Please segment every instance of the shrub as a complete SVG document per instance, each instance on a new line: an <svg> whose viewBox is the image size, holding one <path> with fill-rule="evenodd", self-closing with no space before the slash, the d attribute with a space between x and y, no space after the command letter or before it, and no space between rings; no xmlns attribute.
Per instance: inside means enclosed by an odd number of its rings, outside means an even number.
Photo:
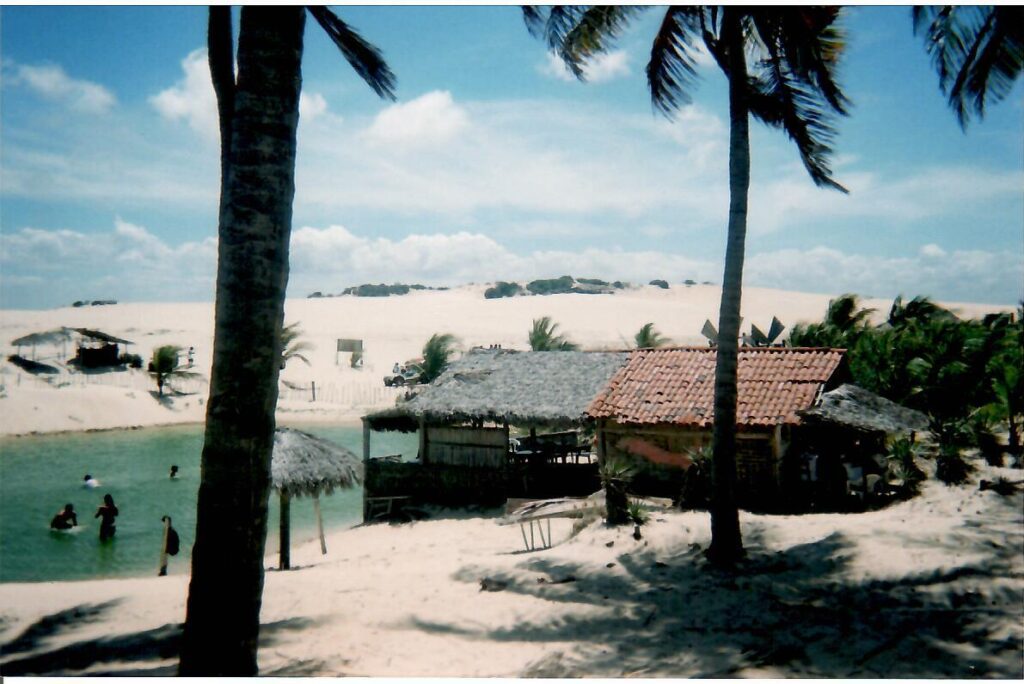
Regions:
<svg viewBox="0 0 1024 684"><path fill-rule="evenodd" d="M655 286L664 289L669 289L669 285L668 282L662 279L654 279L649 282L649 285Z"/></svg>
<svg viewBox="0 0 1024 684"><path fill-rule="evenodd" d="M692 286L697 284L695 280L689 279L684 280L684 284L688 287Z"/></svg>
<svg viewBox="0 0 1024 684"><path fill-rule="evenodd" d="M634 469L625 461L616 459L607 459L600 467L599 472L602 486L605 490L606 502L606 520L608 525L621 525L630 521L627 500L627 489L635 473Z"/></svg>
<svg viewBox="0 0 1024 684"><path fill-rule="evenodd" d="M957 485L965 483L973 469L963 458L959 450L952 447L943 447L936 461L936 477L947 485Z"/></svg>
<svg viewBox="0 0 1024 684"><path fill-rule="evenodd" d="M518 283L512 282L499 281L492 287L486 289L483 296L487 299L491 299L516 296L522 294L523 289Z"/></svg>
<svg viewBox="0 0 1024 684"><path fill-rule="evenodd" d="M143 361L142 357L137 354L132 354L124 353L118 359L120 363L135 369L141 369Z"/></svg>
<svg viewBox="0 0 1024 684"><path fill-rule="evenodd" d="M600 279L592 278L578 278L577 282L582 284L598 286L608 286L611 284L606 281Z"/></svg>
<svg viewBox="0 0 1024 684"><path fill-rule="evenodd" d="M568 293L572 291L575 281L569 274L558 278L550 279L537 279L527 284L526 289L535 294L542 295L551 294Z"/></svg>

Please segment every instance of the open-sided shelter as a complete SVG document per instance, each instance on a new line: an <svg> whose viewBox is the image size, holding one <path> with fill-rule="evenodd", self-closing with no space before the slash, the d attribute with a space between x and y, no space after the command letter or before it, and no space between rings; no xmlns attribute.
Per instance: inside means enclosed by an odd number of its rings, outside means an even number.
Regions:
<svg viewBox="0 0 1024 684"><path fill-rule="evenodd" d="M439 377L393 408L364 416L367 509L377 500L404 495L422 502L449 504L500 504L510 496L549 496L590 493L597 489L596 464L552 463L551 455L579 448L574 431L593 422L586 412L588 405L627 359L626 352L524 352L500 349L475 349L450 365ZM369 458L370 431L418 431L420 439L416 463ZM541 432L561 431L559 440L547 441L548 453L537 449L536 457L517 464L509 445L510 425ZM538 434L535 446L545 446L544 434Z"/></svg>

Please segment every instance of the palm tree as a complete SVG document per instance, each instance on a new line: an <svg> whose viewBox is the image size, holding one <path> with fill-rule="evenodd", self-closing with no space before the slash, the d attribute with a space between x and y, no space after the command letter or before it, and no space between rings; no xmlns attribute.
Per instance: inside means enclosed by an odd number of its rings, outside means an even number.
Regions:
<svg viewBox="0 0 1024 684"><path fill-rule="evenodd" d="M723 72L729 83L730 138L729 168L730 202L716 366L714 438L714 492L711 506L712 542L707 554L714 563L730 565L743 555L734 491L737 388L737 359L750 166L749 119L751 115L769 126L783 130L797 146L805 168L816 185L846 191L832 177L829 161L834 134L833 116L846 113L847 101L833 76L844 42L836 24L840 10L835 7L796 7L684 6L668 8L653 41L647 77L654 108L669 116L689 101L696 74L696 49L702 44ZM547 43L579 78L584 78L587 60L605 51L629 23L647 8L611 6L589 7L561 6L549 8L528 7L523 10L528 29ZM748 53L757 57L748 65Z"/></svg>
<svg viewBox="0 0 1024 684"><path fill-rule="evenodd" d="M169 380L173 377L191 377L196 374L184 370L179 367L179 356L182 350L181 346L166 345L154 349L153 354L148 367L157 384L159 396L163 396L164 387L169 385Z"/></svg>
<svg viewBox="0 0 1024 684"><path fill-rule="evenodd" d="M531 329L528 335L528 340L532 351L574 351L579 349L578 345L569 341L563 335L555 333L559 325L552 322L551 317L546 316L533 320Z"/></svg>
<svg viewBox="0 0 1024 684"><path fill-rule="evenodd" d="M868 329L870 316L875 310L860 307L857 294L845 294L829 301L825 317L821 323L795 324L789 338L790 345L796 347L819 347L852 348L863 332Z"/></svg>
<svg viewBox="0 0 1024 684"><path fill-rule="evenodd" d="M256 674L274 421L282 349L283 305L287 283L305 8L248 6L241 9L236 75L230 6L209 9L208 40L211 74L217 99L221 137L221 179L214 349L198 497L196 531L179 669L181 676L251 676ZM325 7L309 9L360 76L380 95L393 98L394 79L379 53Z"/></svg>
<svg viewBox="0 0 1024 684"><path fill-rule="evenodd" d="M650 349L665 346L669 343L669 340L659 333L654 327L653 321L643 325L634 338L635 344L637 349Z"/></svg>
<svg viewBox="0 0 1024 684"><path fill-rule="evenodd" d="M983 119L987 102L999 102L1009 94L1020 75L1024 64L1024 8L1000 5L996 6L918 6L913 9L914 33L923 33L927 51L931 56L939 77L939 85L965 131L972 113Z"/></svg>
<svg viewBox="0 0 1024 684"><path fill-rule="evenodd" d="M288 361L294 358L303 361L306 365L310 365L310 360L301 352L312 350L313 346L309 342L298 339L303 335L303 331L298 327L300 322L295 322L283 327L281 333L281 343L283 351L281 357L281 369L284 369Z"/></svg>
<svg viewBox="0 0 1024 684"><path fill-rule="evenodd" d="M429 383L441 374L447 367L451 357L455 352L454 346L457 341L453 334L434 334L425 344L422 350L423 363L422 367L421 382Z"/></svg>

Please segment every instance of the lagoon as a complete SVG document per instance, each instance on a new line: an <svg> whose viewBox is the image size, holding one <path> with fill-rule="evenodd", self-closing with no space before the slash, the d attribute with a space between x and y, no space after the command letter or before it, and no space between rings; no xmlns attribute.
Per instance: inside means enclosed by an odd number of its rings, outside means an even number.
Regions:
<svg viewBox="0 0 1024 684"><path fill-rule="evenodd" d="M156 575L162 534L161 516L170 515L181 539L181 552L170 560L169 573L188 573L195 528L195 515L203 434L201 425L101 432L0 438L0 582L57 581ZM340 490L320 499L325 528L345 527L360 522L362 489ZM293 547L316 536L315 521L310 498L293 499L291 514ZM300 428L348 448L358 455L362 453L362 427L315 425ZM397 433L374 433L372 456L401 453L414 456L417 447L416 436ZM112 495L120 511L114 541L102 544L98 540L99 520L92 517L107 492ZM48 522L67 502L75 505L79 527L67 532L50 531ZM272 492L267 543L268 552L277 548L278 500ZM100 481L100 486L91 490L82 485L86 472ZM171 480L167 475L172 464L179 466L178 478Z"/></svg>

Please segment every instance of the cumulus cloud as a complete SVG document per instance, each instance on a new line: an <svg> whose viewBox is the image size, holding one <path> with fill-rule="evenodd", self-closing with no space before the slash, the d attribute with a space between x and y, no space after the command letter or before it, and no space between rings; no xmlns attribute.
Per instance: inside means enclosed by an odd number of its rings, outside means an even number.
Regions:
<svg viewBox="0 0 1024 684"><path fill-rule="evenodd" d="M922 257L928 257L939 258L944 257L948 254L939 245L932 243L922 246L919 252Z"/></svg>
<svg viewBox="0 0 1024 684"><path fill-rule="evenodd" d="M150 97L149 102L162 117L172 121L185 121L190 128L205 139L216 142L219 138L219 129L216 97L209 70L207 49L202 48L191 51L181 62L183 77L175 84ZM325 98L317 92L301 92L299 101L300 121L313 120L327 113L328 105Z"/></svg>
<svg viewBox="0 0 1024 684"><path fill-rule="evenodd" d="M3 306L27 306L38 307L64 305L81 298L115 298L123 301L168 300L212 300L216 263L216 240L212 238L170 245L142 226L117 218L112 229L91 233L61 229L43 229L28 227L0 234L0 290Z"/></svg>
<svg viewBox="0 0 1024 684"><path fill-rule="evenodd" d="M469 122L469 118L464 108L456 104L449 91L432 91L410 101L389 106L378 114L365 133L372 142L403 147L426 147L448 142L465 129Z"/></svg>
<svg viewBox="0 0 1024 684"><path fill-rule="evenodd" d="M208 140L217 140L219 133L215 93L213 88L208 66L207 49L195 49L182 60L181 65L184 76L179 82L151 97L149 101L161 116L174 121L183 120L195 131Z"/></svg>
<svg viewBox="0 0 1024 684"><path fill-rule="evenodd" d="M9 85L22 85L44 98L48 100L66 105L73 111L90 114L103 114L109 112L117 103L116 97L110 90L99 84L87 80L71 78L60 65L32 65L16 64L7 60L4 65L4 77Z"/></svg>
<svg viewBox="0 0 1024 684"><path fill-rule="evenodd" d="M599 54L590 59L583 67L585 81L593 83L601 83L630 75L631 71L629 65L630 60L629 55L625 50L615 50ZM553 52L548 52L546 61L539 68L540 73L559 80L570 82L578 80L565 65L564 61Z"/></svg>

